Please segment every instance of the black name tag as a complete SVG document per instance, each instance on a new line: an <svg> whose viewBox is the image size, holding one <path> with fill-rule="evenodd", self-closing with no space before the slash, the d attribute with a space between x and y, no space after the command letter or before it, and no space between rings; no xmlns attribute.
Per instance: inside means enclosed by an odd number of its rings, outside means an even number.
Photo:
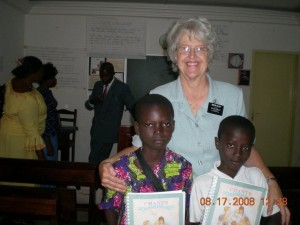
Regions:
<svg viewBox="0 0 300 225"><path fill-rule="evenodd" d="M214 103L212 103L210 102L208 106L208 108L207 112L210 113L222 116L223 112L224 106Z"/></svg>

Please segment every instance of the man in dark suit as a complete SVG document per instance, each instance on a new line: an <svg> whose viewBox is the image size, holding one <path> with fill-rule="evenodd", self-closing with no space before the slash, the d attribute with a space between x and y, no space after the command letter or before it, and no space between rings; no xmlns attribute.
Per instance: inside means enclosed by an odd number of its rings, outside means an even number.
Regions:
<svg viewBox="0 0 300 225"><path fill-rule="evenodd" d="M114 143L118 143L118 133L124 109L124 105L131 113L135 102L135 100L132 95L128 85L122 82L114 77L115 74L113 65L108 62L103 62L100 67L100 77L101 81L97 81L94 86L92 93L86 102L85 105L88 110L94 110L94 116L90 133L91 137L90 145L91 151L89 157L89 162L94 163L99 163L109 157Z"/></svg>

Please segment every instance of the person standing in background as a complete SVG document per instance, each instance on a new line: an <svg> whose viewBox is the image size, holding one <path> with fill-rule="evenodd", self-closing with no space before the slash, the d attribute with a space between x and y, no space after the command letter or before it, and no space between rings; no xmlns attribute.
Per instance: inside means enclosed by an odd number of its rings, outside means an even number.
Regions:
<svg viewBox="0 0 300 225"><path fill-rule="evenodd" d="M85 107L89 110L94 110L94 116L90 133L91 137L90 145L91 151L89 155L89 163L99 163L108 158L109 157L114 143L118 143L118 133L124 109L124 105L131 113L135 100L130 90L128 85L115 78L114 66L109 62L103 62L100 67L100 77L101 81L97 81L94 86L92 93L89 98L85 103Z"/></svg>
<svg viewBox="0 0 300 225"><path fill-rule="evenodd" d="M18 66L12 70L12 73L15 77L6 83L5 92L4 114L0 122L0 157L12 158L35 159L44 160L45 158L42 150L45 146L42 135L45 129L46 112L47 112L46 106L42 95L34 88L33 83L39 82L42 78L43 74L43 65L40 59L33 56L27 56L18 60Z"/></svg>
<svg viewBox="0 0 300 225"><path fill-rule="evenodd" d="M57 109L57 105L58 105L57 101L54 97L52 91L49 89L55 87L57 83L56 76L58 73L56 67L54 67L52 63L45 63L43 73L43 79L39 82L39 86L37 89L43 97L47 107L47 115L45 131L44 130L43 136L46 146L43 151L45 156L47 160L58 161L58 144L57 137L59 126L59 119Z"/></svg>

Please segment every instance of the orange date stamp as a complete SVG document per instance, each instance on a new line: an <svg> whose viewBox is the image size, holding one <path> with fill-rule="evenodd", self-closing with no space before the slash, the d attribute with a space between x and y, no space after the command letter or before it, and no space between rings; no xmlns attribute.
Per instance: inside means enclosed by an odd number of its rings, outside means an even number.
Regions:
<svg viewBox="0 0 300 225"><path fill-rule="evenodd" d="M268 198L262 198L259 200L254 199L256 198L250 197L234 197L231 199L230 199L226 197L219 197L214 200L214 199L207 197L201 197L200 200L200 205L205 206L217 205L220 206L230 205L235 206L252 206L256 204L259 204L267 206L271 205L271 199L267 197ZM281 198L277 198L274 204L274 205L281 206L287 206L288 202L287 198L283 197L279 197Z"/></svg>

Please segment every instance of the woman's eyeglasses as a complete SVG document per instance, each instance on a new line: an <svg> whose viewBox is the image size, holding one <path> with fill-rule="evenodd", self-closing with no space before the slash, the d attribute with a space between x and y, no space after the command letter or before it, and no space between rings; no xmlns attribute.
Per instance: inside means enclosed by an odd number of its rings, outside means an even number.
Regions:
<svg viewBox="0 0 300 225"><path fill-rule="evenodd" d="M207 52L208 51L207 47L203 46L197 46L193 48L189 46L181 46L177 49L178 53L183 54L189 55L191 52L191 50L194 50L194 53L197 55L199 55Z"/></svg>

